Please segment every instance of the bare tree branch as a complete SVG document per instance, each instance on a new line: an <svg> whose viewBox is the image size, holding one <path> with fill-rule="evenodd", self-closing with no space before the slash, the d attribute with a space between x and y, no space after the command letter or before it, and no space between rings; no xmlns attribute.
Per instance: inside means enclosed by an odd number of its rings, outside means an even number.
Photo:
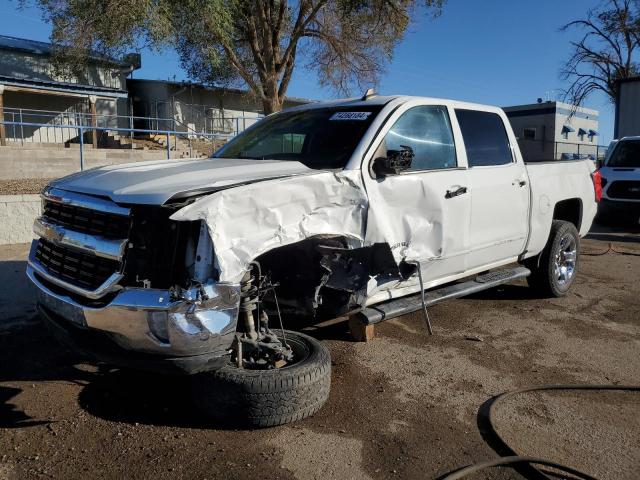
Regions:
<svg viewBox="0 0 640 480"><path fill-rule="evenodd" d="M584 31L580 41L572 41L573 55L565 64L561 71L561 78L569 83L564 93L564 100L578 106L593 92L602 90L613 102L617 96L619 80L640 74L640 65L638 61L640 49L640 0L604 0L598 9L588 11L586 19L572 21L562 27L561 32L577 29Z"/></svg>

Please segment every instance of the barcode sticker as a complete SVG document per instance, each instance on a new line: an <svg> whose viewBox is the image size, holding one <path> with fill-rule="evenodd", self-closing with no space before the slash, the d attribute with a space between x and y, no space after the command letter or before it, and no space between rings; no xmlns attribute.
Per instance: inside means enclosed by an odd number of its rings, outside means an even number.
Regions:
<svg viewBox="0 0 640 480"><path fill-rule="evenodd" d="M332 115L329 120L335 120L342 121L347 120L364 121L370 116L371 112L361 111L363 112L337 112Z"/></svg>

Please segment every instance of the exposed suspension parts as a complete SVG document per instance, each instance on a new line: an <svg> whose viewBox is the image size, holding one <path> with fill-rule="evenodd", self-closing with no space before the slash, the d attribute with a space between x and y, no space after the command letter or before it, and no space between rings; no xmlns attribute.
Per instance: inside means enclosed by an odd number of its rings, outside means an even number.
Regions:
<svg viewBox="0 0 640 480"><path fill-rule="evenodd" d="M258 369L266 369L281 368L294 360L292 350L287 343L279 311L275 289L278 285L272 283L268 277L262 275L260 264L256 262L252 262L241 283L240 304L238 330L232 350L232 359L239 368ZM279 336L269 328L269 316L262 306L263 298L268 294L272 295L277 309L281 332Z"/></svg>

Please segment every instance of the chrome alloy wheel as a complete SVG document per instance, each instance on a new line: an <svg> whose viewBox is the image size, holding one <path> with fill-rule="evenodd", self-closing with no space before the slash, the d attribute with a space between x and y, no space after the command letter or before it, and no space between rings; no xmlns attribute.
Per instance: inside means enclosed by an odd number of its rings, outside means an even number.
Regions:
<svg viewBox="0 0 640 480"><path fill-rule="evenodd" d="M559 286L564 287L568 285L572 280L575 273L577 257L577 243L573 235L569 234L565 234L560 240L558 252L556 254L554 260L554 273Z"/></svg>

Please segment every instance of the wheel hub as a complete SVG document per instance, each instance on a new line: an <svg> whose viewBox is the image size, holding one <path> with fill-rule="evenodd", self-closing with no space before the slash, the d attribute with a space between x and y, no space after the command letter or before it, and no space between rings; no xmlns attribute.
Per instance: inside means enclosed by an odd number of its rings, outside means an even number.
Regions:
<svg viewBox="0 0 640 480"><path fill-rule="evenodd" d="M231 348L231 355L232 361L237 367L255 370L266 370L278 368L283 368L296 362L297 358L294 351L288 343L285 335L275 290L277 284L273 284L267 276L263 276L258 262L252 262L251 269L246 273L241 285L241 295L239 319L239 328L236 334L234 343ZM263 299L268 293L272 293L276 304L282 335L278 335L269 328L269 317L262 305Z"/></svg>
<svg viewBox="0 0 640 480"><path fill-rule="evenodd" d="M570 234L565 234L560 241L558 252L556 254L554 260L554 269L555 277L559 285L563 287L569 284L572 280L575 273L577 256L577 244L575 238Z"/></svg>

